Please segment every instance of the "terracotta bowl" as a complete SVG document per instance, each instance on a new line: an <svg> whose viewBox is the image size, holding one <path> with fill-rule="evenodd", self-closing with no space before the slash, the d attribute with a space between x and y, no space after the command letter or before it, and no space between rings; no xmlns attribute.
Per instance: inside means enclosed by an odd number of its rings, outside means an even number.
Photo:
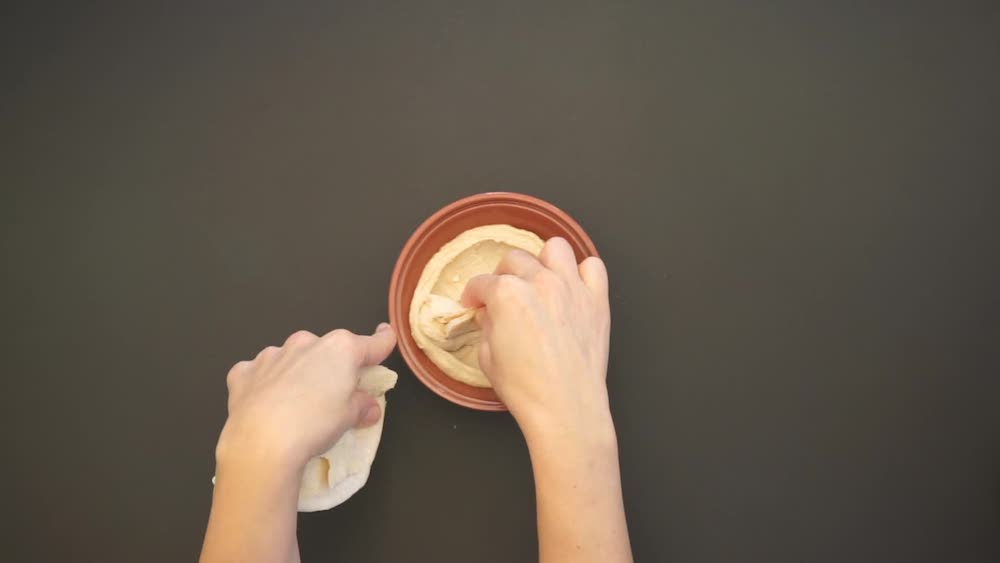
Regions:
<svg viewBox="0 0 1000 563"><path fill-rule="evenodd" d="M395 265L389 292L389 309L390 321L397 331L401 355L416 376L431 390L449 401L470 408L487 411L506 411L505 407L491 388L479 388L456 381L445 374L426 356L413 339L409 319L409 310L414 291L424 266L442 246L466 230L487 224L507 224L536 233L543 240L556 236L564 237L574 249L578 262L589 256L598 256L597 251L592 241L576 221L554 205L533 197L516 193L495 192L475 195L451 203L434 214L420 225L406 243Z"/></svg>

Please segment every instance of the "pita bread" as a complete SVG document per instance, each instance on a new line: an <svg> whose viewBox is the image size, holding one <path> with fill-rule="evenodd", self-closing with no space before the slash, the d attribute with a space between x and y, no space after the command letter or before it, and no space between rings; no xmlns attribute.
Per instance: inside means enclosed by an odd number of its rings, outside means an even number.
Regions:
<svg viewBox="0 0 1000 563"><path fill-rule="evenodd" d="M329 509L344 502L364 486L367 481L381 437L386 409L385 393L396 385L397 373L380 365L362 369L359 380L359 389L372 394L381 408L381 416L377 423L369 427L349 430L325 453L309 461L304 470L299 493L298 508L299 512L309 512Z"/></svg>

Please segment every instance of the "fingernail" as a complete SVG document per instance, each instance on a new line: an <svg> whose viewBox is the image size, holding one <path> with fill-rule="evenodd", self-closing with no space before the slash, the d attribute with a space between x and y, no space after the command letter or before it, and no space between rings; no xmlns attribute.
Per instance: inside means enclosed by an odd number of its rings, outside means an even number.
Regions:
<svg viewBox="0 0 1000 563"><path fill-rule="evenodd" d="M360 424L365 426L373 424L378 421L380 415L379 412L379 407L376 403L375 405L369 406L363 413L360 418Z"/></svg>
<svg viewBox="0 0 1000 563"><path fill-rule="evenodd" d="M378 325L376 329L376 333L381 332L382 332L391 328L391 326L387 323L383 322Z"/></svg>

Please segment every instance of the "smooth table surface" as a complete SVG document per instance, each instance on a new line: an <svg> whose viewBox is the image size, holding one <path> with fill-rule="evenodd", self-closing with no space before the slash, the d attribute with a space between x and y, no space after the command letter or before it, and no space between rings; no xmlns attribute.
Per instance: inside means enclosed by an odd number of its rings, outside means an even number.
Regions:
<svg viewBox="0 0 1000 563"><path fill-rule="evenodd" d="M259 6L168 3L152 11L129 4L2 9L0 208L3 260L5 561L195 561L210 504L214 441L225 417L225 373L231 365L298 329L367 331L386 318L389 272L406 237L430 212L463 195L497 189L535 194L564 208L585 226L609 264L613 285L611 396L617 425L629 525L637 561L1000 561L1000 219L1000 9L992 2L819 3L789 2L600 3L324 2ZM537 549L530 462L510 417L456 408L424 389L395 354L387 363L401 375L368 487L336 510L299 517L304 561L530 561Z"/></svg>

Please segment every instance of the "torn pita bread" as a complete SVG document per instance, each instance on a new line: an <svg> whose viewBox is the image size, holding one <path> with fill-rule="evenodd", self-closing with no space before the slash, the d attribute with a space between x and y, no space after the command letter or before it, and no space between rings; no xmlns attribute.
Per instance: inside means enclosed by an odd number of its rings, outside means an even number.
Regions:
<svg viewBox="0 0 1000 563"><path fill-rule="evenodd" d="M327 452L309 461L304 470L299 492L298 511L305 512L327 510L344 502L364 486L368 478L381 437L386 410L385 393L396 385L397 373L380 365L362 369L359 380L359 389L369 393L375 397L381 409L381 416L377 423L369 427L348 430Z"/></svg>

